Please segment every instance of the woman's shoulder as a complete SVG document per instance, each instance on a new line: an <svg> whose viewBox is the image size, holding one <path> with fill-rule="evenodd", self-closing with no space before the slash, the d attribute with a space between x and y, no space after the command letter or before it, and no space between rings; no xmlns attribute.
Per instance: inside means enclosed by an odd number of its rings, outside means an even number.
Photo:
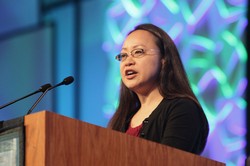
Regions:
<svg viewBox="0 0 250 166"><path fill-rule="evenodd" d="M161 104L164 105L174 106L179 105L183 105L197 107L197 105L194 100L191 99L186 97L175 97L177 98L170 99L164 98Z"/></svg>
<svg viewBox="0 0 250 166"><path fill-rule="evenodd" d="M164 98L162 102L160 103L159 108L161 111L170 113L173 112L178 113L176 112L181 112L182 114L189 113L187 114L193 113L195 114L199 112L201 109L197 104L196 102L189 98L183 97L177 97L179 98L170 99Z"/></svg>

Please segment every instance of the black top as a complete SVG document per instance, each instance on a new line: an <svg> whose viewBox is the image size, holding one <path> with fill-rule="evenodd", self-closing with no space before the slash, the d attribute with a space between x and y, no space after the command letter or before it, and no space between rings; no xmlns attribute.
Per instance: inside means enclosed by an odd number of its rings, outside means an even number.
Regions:
<svg viewBox="0 0 250 166"><path fill-rule="evenodd" d="M140 131L139 137L145 138L145 139L164 144L173 147L186 151L197 154L199 154L203 151L208 132L206 117L205 116L202 109L197 106L195 102L190 99L184 98L178 98L170 100L168 99L163 99L157 107L151 114L150 116L143 121L143 125ZM123 132L126 131L130 123L130 121L133 116L131 116L128 120L125 126Z"/></svg>

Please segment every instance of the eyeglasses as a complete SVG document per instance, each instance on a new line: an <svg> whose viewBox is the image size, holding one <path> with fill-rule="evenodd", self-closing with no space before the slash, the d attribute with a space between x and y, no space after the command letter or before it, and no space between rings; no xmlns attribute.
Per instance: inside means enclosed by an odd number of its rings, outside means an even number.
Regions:
<svg viewBox="0 0 250 166"><path fill-rule="evenodd" d="M145 55L146 55L146 51L144 49L138 48L139 49L135 49L130 52L130 55L135 58L139 58ZM126 53L121 53L116 56L115 57L116 60L120 61L124 61L128 56L128 54ZM159 50L155 49L148 49L147 52L149 51L154 52L159 52Z"/></svg>

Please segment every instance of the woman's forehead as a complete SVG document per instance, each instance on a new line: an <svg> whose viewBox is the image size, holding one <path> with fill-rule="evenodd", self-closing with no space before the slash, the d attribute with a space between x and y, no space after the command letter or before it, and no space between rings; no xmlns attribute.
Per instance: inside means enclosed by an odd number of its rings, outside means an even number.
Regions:
<svg viewBox="0 0 250 166"><path fill-rule="evenodd" d="M130 48L142 46L142 47L155 46L155 39L154 35L153 35L149 32L145 30L138 30L134 31L127 36L123 44L122 48L124 49L128 49Z"/></svg>

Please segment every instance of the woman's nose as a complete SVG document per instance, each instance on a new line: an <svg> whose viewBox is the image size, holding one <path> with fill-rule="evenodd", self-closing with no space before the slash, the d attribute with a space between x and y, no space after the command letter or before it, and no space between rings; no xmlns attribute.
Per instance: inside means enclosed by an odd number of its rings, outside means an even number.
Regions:
<svg viewBox="0 0 250 166"><path fill-rule="evenodd" d="M124 62L125 64L125 66L130 66L135 64L135 62L132 56L128 56Z"/></svg>

